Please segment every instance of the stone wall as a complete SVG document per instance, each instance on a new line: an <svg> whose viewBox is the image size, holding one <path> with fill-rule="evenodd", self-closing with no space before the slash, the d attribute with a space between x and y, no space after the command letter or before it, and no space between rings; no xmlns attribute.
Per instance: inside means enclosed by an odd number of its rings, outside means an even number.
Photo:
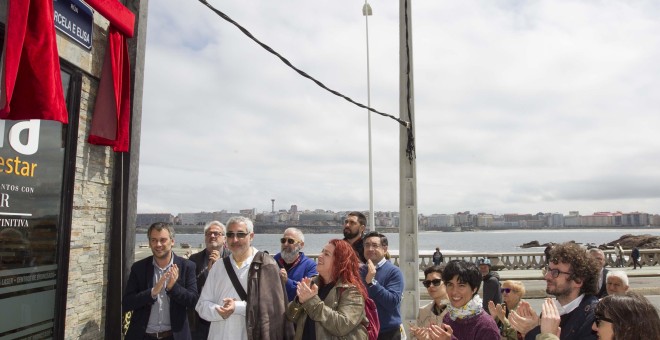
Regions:
<svg viewBox="0 0 660 340"><path fill-rule="evenodd" d="M97 14L94 18L93 47L91 51L87 51L59 32L57 40L60 56L83 70L80 104L72 219L67 295L65 339L100 339L104 338L108 263L112 199L112 185L114 153L110 147L91 145L87 143L101 68L107 42L107 21Z"/></svg>

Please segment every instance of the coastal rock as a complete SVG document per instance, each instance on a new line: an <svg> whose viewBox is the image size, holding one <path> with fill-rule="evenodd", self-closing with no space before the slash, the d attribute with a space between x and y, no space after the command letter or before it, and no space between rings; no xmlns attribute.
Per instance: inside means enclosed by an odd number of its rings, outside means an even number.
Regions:
<svg viewBox="0 0 660 340"><path fill-rule="evenodd" d="M608 247L612 247L619 243L625 249L631 249L634 247L641 249L655 249L660 248L660 236L653 236L648 234L640 235L625 234L618 239L605 244L602 246Z"/></svg>
<svg viewBox="0 0 660 340"><path fill-rule="evenodd" d="M525 248L540 247L539 241L535 240L533 241L532 241L525 243L520 246L521 248Z"/></svg>

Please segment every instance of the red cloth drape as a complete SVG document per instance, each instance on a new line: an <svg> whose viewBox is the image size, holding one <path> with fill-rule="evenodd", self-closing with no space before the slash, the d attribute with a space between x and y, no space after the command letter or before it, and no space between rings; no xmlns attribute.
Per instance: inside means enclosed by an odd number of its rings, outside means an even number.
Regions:
<svg viewBox="0 0 660 340"><path fill-rule="evenodd" d="M53 19L54 15L53 0L9 0L5 45L5 53L3 53L2 82L0 89L0 119L10 119L14 120L35 119L53 120L68 124L68 115L63 93L58 52L56 42L56 36Z"/></svg>
<svg viewBox="0 0 660 340"><path fill-rule="evenodd" d="M108 34L108 46L105 56L90 132L88 142L93 144L113 146L113 150L117 152L127 152L129 148L130 122L130 71L127 45L124 35L111 25Z"/></svg>

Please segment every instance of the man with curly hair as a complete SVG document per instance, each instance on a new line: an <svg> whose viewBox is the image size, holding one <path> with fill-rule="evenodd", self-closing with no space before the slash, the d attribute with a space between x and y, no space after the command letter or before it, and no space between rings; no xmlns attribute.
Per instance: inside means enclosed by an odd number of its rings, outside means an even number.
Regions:
<svg viewBox="0 0 660 340"><path fill-rule="evenodd" d="M587 252L578 245L573 243L564 243L553 247L550 253L550 261L544 272L544 278L547 285L546 290L548 294L554 295L556 299L555 303L560 315L561 340L582 340L597 339L597 334L590 329L595 319L594 311L598 302L597 291L598 274L600 266L592 257L588 256ZM534 340L540 332L539 318L533 311L529 313L521 313L513 312L509 319L514 327L525 336L525 340Z"/></svg>

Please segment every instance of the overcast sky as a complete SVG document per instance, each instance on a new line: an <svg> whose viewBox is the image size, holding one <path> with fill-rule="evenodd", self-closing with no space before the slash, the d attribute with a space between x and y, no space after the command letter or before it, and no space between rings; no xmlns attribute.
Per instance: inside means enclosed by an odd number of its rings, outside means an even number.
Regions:
<svg viewBox="0 0 660 340"><path fill-rule="evenodd" d="M599 211L640 211L660 214L660 1L569 1L425 0L412 2L412 40L417 166L418 212L426 214L465 211L495 213L579 212L584 215ZM276 209L288 209L295 203L299 209L369 210L367 112L303 78L198 1L158 0L149 5L140 163L138 211L178 213L256 208L258 212L270 210L272 197ZM334 89L366 105L367 89L365 20L361 11L364 2L357 0L208 0L302 70ZM376 109L399 117L399 1L369 0L374 12L369 21L371 104ZM376 211L399 211L399 125L394 120L372 114L374 206Z"/></svg>

